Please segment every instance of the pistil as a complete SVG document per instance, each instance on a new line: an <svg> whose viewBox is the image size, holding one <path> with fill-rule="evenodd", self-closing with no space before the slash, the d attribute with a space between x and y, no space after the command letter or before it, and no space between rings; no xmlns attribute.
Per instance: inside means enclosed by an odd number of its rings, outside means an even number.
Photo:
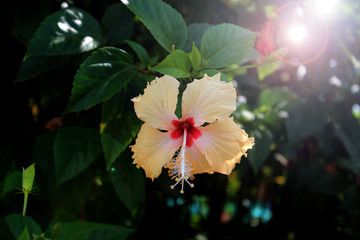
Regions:
<svg viewBox="0 0 360 240"><path fill-rule="evenodd" d="M186 182L190 187L194 187L194 183L190 183L188 179L193 179L193 177L192 173L193 169L186 153L186 148L187 134L188 128L186 125L184 128L183 138L183 142L179 153L173 160L170 164L169 168L169 176L171 176L176 182L175 184L170 186L172 190L173 189L176 188L174 187L180 183L182 184L180 193L184 193L184 182Z"/></svg>

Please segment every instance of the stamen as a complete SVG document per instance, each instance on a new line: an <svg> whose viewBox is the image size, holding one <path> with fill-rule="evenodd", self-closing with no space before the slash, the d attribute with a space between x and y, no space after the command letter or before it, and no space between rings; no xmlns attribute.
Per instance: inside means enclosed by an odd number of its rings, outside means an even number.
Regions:
<svg viewBox="0 0 360 240"><path fill-rule="evenodd" d="M181 184L181 188L180 193L184 193L184 182L186 182L192 189L194 186L194 184L190 183L188 179L193 179L192 171L194 170L190 161L187 153L186 150L187 128L184 128L183 141L180 151L172 161L169 165L169 175L171 179L175 179L176 183L175 184L170 186L171 189L174 189L176 185Z"/></svg>

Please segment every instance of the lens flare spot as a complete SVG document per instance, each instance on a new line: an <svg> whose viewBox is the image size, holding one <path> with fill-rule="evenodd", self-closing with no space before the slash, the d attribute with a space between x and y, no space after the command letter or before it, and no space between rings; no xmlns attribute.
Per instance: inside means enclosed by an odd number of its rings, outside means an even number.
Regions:
<svg viewBox="0 0 360 240"><path fill-rule="evenodd" d="M288 38L291 42L295 44L299 44L303 43L306 39L307 35L307 30L305 26L300 24L295 25L291 26L287 34L288 34Z"/></svg>
<svg viewBox="0 0 360 240"><path fill-rule="evenodd" d="M310 7L319 15L322 16L329 16L334 14L336 7L339 1L337 0L314 0L309 3Z"/></svg>

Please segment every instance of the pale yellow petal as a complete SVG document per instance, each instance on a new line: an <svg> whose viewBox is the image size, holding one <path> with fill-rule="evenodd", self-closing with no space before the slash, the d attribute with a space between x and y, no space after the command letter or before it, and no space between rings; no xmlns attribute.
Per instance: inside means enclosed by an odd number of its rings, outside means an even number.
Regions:
<svg viewBox="0 0 360 240"><path fill-rule="evenodd" d="M221 73L218 73L218 74L211 76L206 75L208 74L204 74L203 80L204 79L205 79L209 81L220 81L221 77Z"/></svg>
<svg viewBox="0 0 360 240"><path fill-rule="evenodd" d="M207 172L211 173L214 172L218 172L224 174L230 174L236 163L239 163L242 155L246 155L246 151L251 148L254 143L254 138L249 138L245 131L241 129L241 127L233 121L233 118L228 118L223 120L219 120L206 126L201 129L202 134L200 138L194 140L194 144L205 156L210 166L209 170Z"/></svg>
<svg viewBox="0 0 360 240"><path fill-rule="evenodd" d="M172 125L171 121L177 119L175 112L177 102L177 98L179 91L179 81L174 78L166 75L160 78L157 78L147 85L146 89L144 90L144 94L134 98L132 100L134 103L135 112L140 119L149 124L153 127L158 129L167 130L173 130L174 126Z"/></svg>
<svg viewBox="0 0 360 240"><path fill-rule="evenodd" d="M176 140L172 139L169 132L161 132L148 124L144 123L141 128L138 135L136 140L135 145L131 146L133 153L134 164L137 164L137 167L142 167L145 171L146 176L154 180L160 174L163 167L166 163L170 161L181 144L181 138Z"/></svg>
<svg viewBox="0 0 360 240"><path fill-rule="evenodd" d="M193 174L206 173L214 173L211 171L211 167L206 159L204 154L193 144L192 146L187 148L187 150L188 158L191 163L193 170L191 173Z"/></svg>
<svg viewBox="0 0 360 240"><path fill-rule="evenodd" d="M182 101L182 118L185 119L190 117L194 118L195 126L200 126L206 122L211 123L218 119L220 120L228 118L232 112L236 109L236 92L231 83L220 81L220 73L210 78L206 74L203 78L198 80L194 80L192 83L188 84L183 94Z"/></svg>

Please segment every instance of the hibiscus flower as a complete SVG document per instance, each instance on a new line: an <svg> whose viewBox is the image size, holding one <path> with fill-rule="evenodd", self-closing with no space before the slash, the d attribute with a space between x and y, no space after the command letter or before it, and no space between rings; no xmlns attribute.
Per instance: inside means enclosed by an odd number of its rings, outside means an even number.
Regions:
<svg viewBox="0 0 360 240"><path fill-rule="evenodd" d="M188 180L193 179L193 174L217 172L228 175L246 152L254 143L254 139L249 137L233 119L230 115L236 108L236 91L231 83L220 81L220 74L210 77L205 74L204 78L189 83L183 93L181 106L182 110L182 116L179 120L175 113L179 91L179 81L171 76L165 76L157 78L147 85L144 94L132 99L137 116L144 122L138 134L135 145L131 146L134 162L138 168L142 167L145 171L146 176L153 180L159 176L163 167L168 168L170 177L177 182L171 186L172 190L177 184L181 183L181 194L186 181L191 187L195 186Z"/></svg>

